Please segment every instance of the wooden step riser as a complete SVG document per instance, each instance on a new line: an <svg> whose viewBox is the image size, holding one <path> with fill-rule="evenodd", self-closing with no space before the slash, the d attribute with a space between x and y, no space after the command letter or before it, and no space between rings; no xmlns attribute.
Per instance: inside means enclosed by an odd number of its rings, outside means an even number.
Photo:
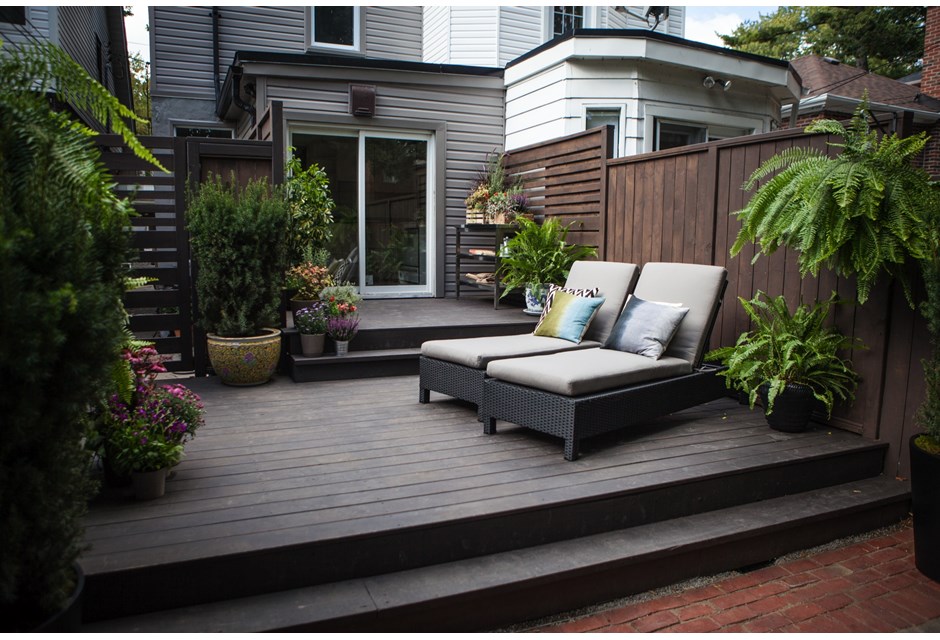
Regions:
<svg viewBox="0 0 940 640"><path fill-rule="evenodd" d="M805 459L795 463L771 466L658 487L651 491L613 493L589 502L553 504L482 519L463 520L427 527L378 532L370 536L273 549L262 553L250 553L155 566L151 568L86 576L85 621L135 614L393 572L581 537L753 502L876 476L883 470L884 447L874 446L846 454Z"/></svg>
<svg viewBox="0 0 940 640"><path fill-rule="evenodd" d="M532 322L522 322L518 324L505 324L462 326L420 327L410 327L394 329L362 329L349 344L350 351L360 351L419 348L424 341L434 340L521 334L532 333ZM300 354L301 350L299 334L294 330L286 329L282 335L289 353ZM326 352L333 351L332 341L327 337Z"/></svg>

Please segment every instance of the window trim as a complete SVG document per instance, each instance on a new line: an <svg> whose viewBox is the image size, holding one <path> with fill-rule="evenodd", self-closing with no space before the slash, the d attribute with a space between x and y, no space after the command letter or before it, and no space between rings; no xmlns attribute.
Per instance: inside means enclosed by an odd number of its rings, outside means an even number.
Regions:
<svg viewBox="0 0 940 640"><path fill-rule="evenodd" d="M614 146L613 152L615 157L619 158L625 156L625 137L626 115L626 105L622 104L596 103L582 104L582 130L587 130L587 117L588 111L618 111L619 113L617 129L615 133Z"/></svg>
<svg viewBox="0 0 940 640"><path fill-rule="evenodd" d="M318 6L306 6L305 11L305 34L306 48L313 51L320 50L336 53L344 52L350 54L363 54L364 30L364 21L361 6L353 6L353 45L346 45L318 42L314 40L315 28L315 10Z"/></svg>
<svg viewBox="0 0 940 640"><path fill-rule="evenodd" d="M656 120L660 119L695 126L702 126L706 128L706 136L708 127L717 127L740 130L744 136L763 132L767 130L764 120L757 118L750 118L720 112L694 109L683 109L652 103L647 103L642 107L644 115L643 126L643 152L652 152L656 150Z"/></svg>

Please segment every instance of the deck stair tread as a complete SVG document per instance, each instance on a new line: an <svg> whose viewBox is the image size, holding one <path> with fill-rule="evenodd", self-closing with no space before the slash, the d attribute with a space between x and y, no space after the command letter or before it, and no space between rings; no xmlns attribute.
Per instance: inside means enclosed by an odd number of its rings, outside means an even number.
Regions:
<svg viewBox="0 0 940 640"><path fill-rule="evenodd" d="M484 629L521 620L514 617L523 610L533 617L650 589L691 577L738 568L866 529L881 510L905 513L909 498L909 483L881 476L804 492L573 539L410 570L98 622L84 626L86 632L130 632L318 630L429 631ZM775 541L770 545L753 543L770 537ZM764 557L771 547L776 556Z"/></svg>

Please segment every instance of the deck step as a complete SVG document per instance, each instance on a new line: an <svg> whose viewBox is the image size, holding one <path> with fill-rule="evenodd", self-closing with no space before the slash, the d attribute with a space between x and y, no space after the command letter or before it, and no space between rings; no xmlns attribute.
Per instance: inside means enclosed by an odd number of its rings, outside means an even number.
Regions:
<svg viewBox="0 0 940 640"><path fill-rule="evenodd" d="M405 375L417 375L419 366L420 348L403 348L399 349L377 349L361 351L350 351L344 356L337 356L329 351L318 357L307 357L291 354L287 359L288 372L294 382L306 382L334 380L368 378Z"/></svg>
<svg viewBox="0 0 940 640"><path fill-rule="evenodd" d="M266 546L256 548L247 542L228 548L221 540L211 556L201 557L192 550L167 558L165 550L155 549L151 561L128 564L117 555L86 558L86 621L139 614L191 604L253 596L286 589L339 582L522 550L671 520L752 503L763 505L769 500L871 478L881 475L886 447L883 443L819 439L813 434L809 443L782 451L755 452L747 458L703 458L694 468L662 466L658 472L637 475L628 480L600 472L595 482L575 486L546 479L540 492L487 496L486 486L470 491L476 497L468 506L400 513L392 519L392 526L376 517L339 522L323 527L297 527L276 532L276 547L264 537L254 536ZM577 470L576 464L559 461L560 471Z"/></svg>
<svg viewBox="0 0 940 640"><path fill-rule="evenodd" d="M883 476L580 538L405 571L105 621L83 626L84 632L242 632L265 631L370 631L374 632L467 631L491 629L661 587L697 576L704 576L768 561L787 553L898 522L909 514L910 483Z"/></svg>

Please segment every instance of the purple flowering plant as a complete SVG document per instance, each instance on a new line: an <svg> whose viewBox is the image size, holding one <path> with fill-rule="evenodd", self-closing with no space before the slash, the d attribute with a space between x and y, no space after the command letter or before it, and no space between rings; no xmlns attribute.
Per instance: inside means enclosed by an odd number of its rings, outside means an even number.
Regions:
<svg viewBox="0 0 940 640"><path fill-rule="evenodd" d="M334 341L348 341L353 339L358 333L359 317L356 313L355 314L341 315L330 316L327 321L327 332Z"/></svg>
<svg viewBox="0 0 940 640"><path fill-rule="evenodd" d="M317 301L310 305L299 310L294 317L294 324L300 333L310 335L323 334L327 332L327 322L330 312L329 303Z"/></svg>
<svg viewBox="0 0 940 640"><path fill-rule="evenodd" d="M169 467L177 463L182 456L183 444L194 436L196 430L204 424L204 407L198 395L181 384L156 385L157 374L167 371L157 351L149 346L136 349L126 349L122 356L133 372L133 388L129 395L114 394L109 398L105 414L105 454L118 472L151 471Z"/></svg>

